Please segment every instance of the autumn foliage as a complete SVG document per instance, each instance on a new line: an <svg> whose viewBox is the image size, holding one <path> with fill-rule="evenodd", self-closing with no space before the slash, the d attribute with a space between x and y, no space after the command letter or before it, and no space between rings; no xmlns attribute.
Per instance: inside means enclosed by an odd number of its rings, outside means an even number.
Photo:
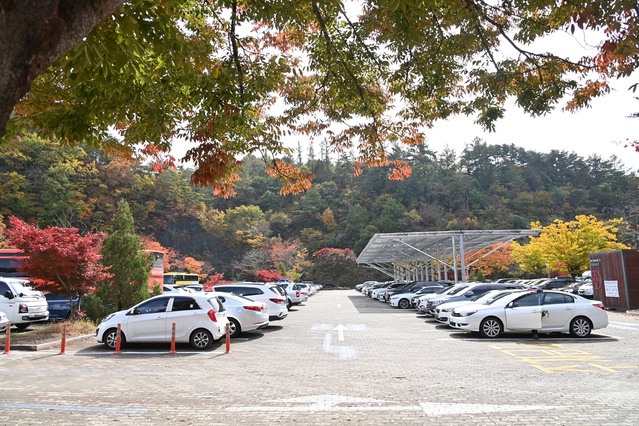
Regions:
<svg viewBox="0 0 639 426"><path fill-rule="evenodd" d="M72 297L74 294L83 295L91 292L97 283L112 276L101 263L100 247L105 235L101 233L89 233L82 236L77 228L48 227L44 229L39 229L11 215L9 219L10 226L6 231L9 245L23 251L26 256L23 262L22 272L29 276L34 286L40 290L54 292Z"/></svg>
<svg viewBox="0 0 639 426"><path fill-rule="evenodd" d="M255 276L256 281L265 282L271 282L278 281L281 277L282 279L282 275L281 271L277 270L260 270L256 271Z"/></svg>

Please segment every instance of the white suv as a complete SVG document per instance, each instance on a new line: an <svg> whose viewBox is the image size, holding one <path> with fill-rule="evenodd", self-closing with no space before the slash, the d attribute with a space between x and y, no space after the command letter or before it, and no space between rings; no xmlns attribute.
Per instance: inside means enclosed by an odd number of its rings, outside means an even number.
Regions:
<svg viewBox="0 0 639 426"><path fill-rule="evenodd" d="M269 315L269 321L282 320L288 315L287 302L287 297L286 293L278 284L272 283L237 283L233 284L218 284L213 287L213 291L218 291L232 293L237 295L246 297L252 300L265 303L267 307Z"/></svg>
<svg viewBox="0 0 639 426"><path fill-rule="evenodd" d="M301 293L300 288L297 283L287 282L280 282L276 284L284 289L287 295L287 309L289 309L294 305L298 305L302 303L302 297Z"/></svg>

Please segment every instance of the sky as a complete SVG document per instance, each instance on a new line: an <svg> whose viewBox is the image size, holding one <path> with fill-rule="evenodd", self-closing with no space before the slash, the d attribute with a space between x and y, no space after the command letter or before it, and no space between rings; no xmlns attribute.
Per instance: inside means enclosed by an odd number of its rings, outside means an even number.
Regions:
<svg viewBox="0 0 639 426"><path fill-rule="evenodd" d="M587 158L592 155L597 155L604 159L608 159L615 154L629 170L639 171L639 153L630 146L628 142L639 138L635 130L639 124L639 118L627 118L631 114L639 111L639 101L633 98L639 95L627 90L631 83L618 83L616 90L592 103L592 107L574 113L561 111L560 107L549 115L535 118L528 116L513 104L508 105L505 117L496 122L496 131L492 133L486 132L469 117L458 117L436 124L434 128L426 131L427 144L432 150L440 152L447 146L459 154L476 136L489 145L513 144L528 150L546 153L554 149L575 153L582 157Z"/></svg>

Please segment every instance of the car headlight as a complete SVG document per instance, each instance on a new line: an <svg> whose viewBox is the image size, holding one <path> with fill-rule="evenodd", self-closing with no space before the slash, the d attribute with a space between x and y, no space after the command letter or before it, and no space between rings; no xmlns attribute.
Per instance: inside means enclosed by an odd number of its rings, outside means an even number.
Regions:
<svg viewBox="0 0 639 426"><path fill-rule="evenodd" d="M116 313L113 313L108 315L102 319L101 323L105 322L111 319L115 314Z"/></svg>
<svg viewBox="0 0 639 426"><path fill-rule="evenodd" d="M458 316L463 317L471 316L477 312L477 310L474 311L458 312Z"/></svg>
<svg viewBox="0 0 639 426"><path fill-rule="evenodd" d="M444 302L442 301L432 301L431 304L431 306L436 306Z"/></svg>

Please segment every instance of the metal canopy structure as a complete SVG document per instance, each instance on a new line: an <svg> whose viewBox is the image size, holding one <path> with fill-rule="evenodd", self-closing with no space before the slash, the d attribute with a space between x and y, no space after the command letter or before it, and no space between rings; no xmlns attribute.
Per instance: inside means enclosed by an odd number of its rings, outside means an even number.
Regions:
<svg viewBox="0 0 639 426"><path fill-rule="evenodd" d="M539 235L540 230L458 230L456 231L443 231L375 234L358 257L357 263L374 268L390 276L396 281L431 281L452 280L456 282L466 280L468 267L512 241L517 239Z"/></svg>

